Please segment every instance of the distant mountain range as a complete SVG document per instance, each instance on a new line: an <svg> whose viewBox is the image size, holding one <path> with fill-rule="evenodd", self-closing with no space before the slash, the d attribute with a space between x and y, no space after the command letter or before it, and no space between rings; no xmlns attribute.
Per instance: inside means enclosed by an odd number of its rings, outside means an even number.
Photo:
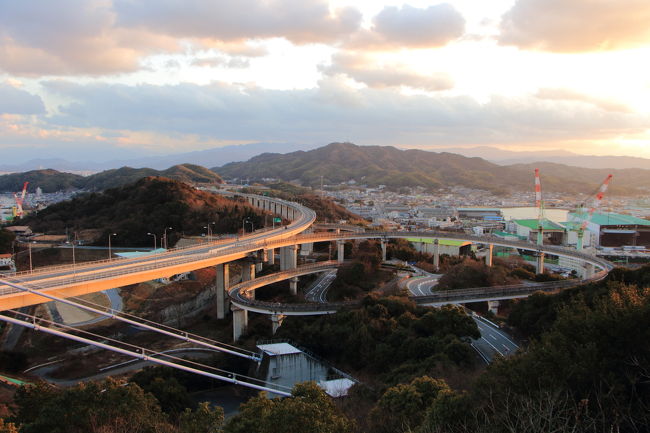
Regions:
<svg viewBox="0 0 650 433"><path fill-rule="evenodd" d="M125 166L132 167L148 167L161 170L171 166L185 163L200 165L207 167L223 165L230 162L247 160L261 153L270 152L283 153L314 148L317 145L312 145L289 143L248 143L250 144L232 145L205 150L159 156L140 157L130 159L112 160L103 162L89 161L71 161L61 158L44 158L34 159L18 164L0 164L0 172L22 172L49 168L61 171L76 173L101 171Z"/></svg>
<svg viewBox="0 0 650 433"><path fill-rule="evenodd" d="M161 171L149 168L141 168L137 169L128 167L104 171L87 177L50 169L40 170L34 170L22 173L16 173L0 176L0 192L16 192L21 190L25 181L29 182L28 192L33 193L38 186L46 193L64 190L79 189L98 191L131 183L148 176L160 176L188 183L213 184L224 183L220 176L204 167L190 164L181 164Z"/></svg>
<svg viewBox="0 0 650 433"><path fill-rule="evenodd" d="M37 170L0 176L0 192L18 192L28 180L30 193L40 186L44 192L71 189L98 191L130 183L147 176L162 176L189 183L218 184L222 182L221 176L231 179L243 179L254 181L271 178L288 182L295 181L303 185L318 187L322 180L326 185L348 182L375 186L384 185L391 189L420 186L429 189L452 187L462 187L487 190L497 194L518 191L530 191L533 183L532 175L534 168L541 168L544 191L572 193L592 193L610 172L615 175L609 192L619 195L635 195L647 193L650 182L650 169L619 169L615 170L572 167L563 164L542 162L523 164L501 165L476 157L468 157L452 153L417 150L402 150L388 146L360 146L350 143L333 143L326 146L308 151L298 151L285 154L263 153L243 162L233 162L211 169L191 164L176 165L164 170L125 167L105 171L86 177L54 170Z"/></svg>
<svg viewBox="0 0 650 433"><path fill-rule="evenodd" d="M23 163L0 164L0 172L22 172L47 168L79 174L101 171L125 166L132 167L146 167L161 170L171 166L186 163L209 167L222 166L231 162L246 161L262 153L279 153L283 154L301 150L306 151L316 149L316 145L289 143L266 143L258 142L238 145L232 145L205 150L159 156L140 156L128 159L108 160L103 162L91 161L70 161L63 158L45 158L33 159ZM455 147L434 149L430 151L437 153L451 153L468 157L478 157L500 165L525 164L536 162L550 162L585 168L620 169L635 168L650 169L650 159L624 156L604 156L582 155L562 150L515 152L487 146L468 148Z"/></svg>
<svg viewBox="0 0 650 433"><path fill-rule="evenodd" d="M615 169L630 169L635 168L646 169L650 169L650 159L638 157L618 156L607 156L585 155L578 154L568 151L561 150L539 151L526 151L516 152L488 146L481 146L470 148L446 148L436 149L436 151L454 153L470 157L479 157L500 165L527 164L537 162L547 162L567 165L577 167L614 170Z"/></svg>
<svg viewBox="0 0 650 433"><path fill-rule="evenodd" d="M440 153L418 150L401 150L388 146L359 146L349 143L333 143L324 147L305 152L301 151L281 155L268 153L257 156L245 162L233 163L211 169L226 178L239 178L255 180L266 178L274 178L286 181L298 181L304 185L318 186L322 177L325 184L353 181L370 186L385 185L393 189L405 186L419 186L430 188L461 186L476 189L483 189L498 193L510 191L527 191L531 189L533 169L537 167L542 168L544 190L571 193L592 193L611 171L616 177L611 187L613 192L619 194L641 194L650 184L650 170L608 170L581 168L552 163L522 164L503 166L475 157L471 158L447 152Z"/></svg>

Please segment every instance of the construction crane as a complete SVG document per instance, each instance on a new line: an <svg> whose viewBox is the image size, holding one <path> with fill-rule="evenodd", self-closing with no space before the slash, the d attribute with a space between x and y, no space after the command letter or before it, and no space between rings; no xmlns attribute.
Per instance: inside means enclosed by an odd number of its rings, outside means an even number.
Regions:
<svg viewBox="0 0 650 433"><path fill-rule="evenodd" d="M576 247L577 250L583 250L583 244L584 232L595 211L599 208L603 197L613 176L610 173L597 190L594 197L594 201L592 205L587 213L586 217L579 217L584 220L578 230L578 237ZM577 215L584 215L585 202L583 202L578 209Z"/></svg>
<svg viewBox="0 0 650 433"><path fill-rule="evenodd" d="M18 196L18 192L14 194L14 198L16 203L14 214L15 217L21 217L24 215L23 204L26 196L28 183L30 182L25 181L23 187L22 192L20 196Z"/></svg>
<svg viewBox="0 0 650 433"><path fill-rule="evenodd" d="M539 169L537 167L535 170L535 205L537 209L538 218L537 219L538 224L537 241L537 245L543 245L543 221L544 217L542 197L541 190L541 185Z"/></svg>

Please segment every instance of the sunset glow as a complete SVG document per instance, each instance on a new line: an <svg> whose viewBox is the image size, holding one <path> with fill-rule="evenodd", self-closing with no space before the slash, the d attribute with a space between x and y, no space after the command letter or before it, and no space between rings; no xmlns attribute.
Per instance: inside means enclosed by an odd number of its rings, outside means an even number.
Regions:
<svg viewBox="0 0 650 433"><path fill-rule="evenodd" d="M650 61L650 2L638 0L612 2L540 0L481 2L461 0L446 2L416 0L410 2L325 0L274 0L269 2L177 1L80 0L15 2L0 0L0 148L8 151L31 146L51 157L63 149L94 149L126 157L131 153L172 153L251 141L317 144L346 140L365 145L375 144L425 148L489 145L511 150L562 149L584 154L650 156Z"/></svg>

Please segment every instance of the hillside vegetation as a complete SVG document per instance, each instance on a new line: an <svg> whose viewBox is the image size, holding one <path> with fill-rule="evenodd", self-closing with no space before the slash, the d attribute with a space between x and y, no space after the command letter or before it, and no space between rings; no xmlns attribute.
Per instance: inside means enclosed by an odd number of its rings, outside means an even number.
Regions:
<svg viewBox="0 0 650 433"><path fill-rule="evenodd" d="M212 171L200 166L189 164L180 164L161 171L149 168L138 168L124 167L117 169L108 170L86 177L74 174L56 171L51 169L37 170L21 173L16 173L0 176L0 192L16 192L21 190L25 181L29 182L28 193L35 193L37 186L47 193L65 190L73 190L77 189L95 191L99 191L128 184L148 176L160 176L192 184L219 184L223 183L222 179Z"/></svg>
<svg viewBox="0 0 650 433"><path fill-rule="evenodd" d="M233 233L240 229L244 218L250 218L256 227L260 227L264 221L264 214L244 201L236 201L206 192L197 190L184 183L170 179L158 177L147 177L132 184L110 189L100 193L88 193L48 207L36 215L31 215L23 219L20 224L30 225L34 231L50 233L60 233L88 229L98 229L103 234L96 240L97 245L107 243L108 233L118 233L111 241L116 245L152 245L152 237L146 233L155 233L159 239L166 226L174 229L168 233L170 243L182 233L193 235L205 233L204 227L210 222L216 222L212 226L214 233Z"/></svg>
<svg viewBox="0 0 650 433"><path fill-rule="evenodd" d="M285 181L298 181L305 185L315 186L320 184L322 175L325 184L336 184L353 180L372 187L384 185L392 189L403 187L416 187L435 188L459 186L487 190L497 193L512 191L528 191L532 189L534 167L542 166L544 190L571 193L592 193L606 177L606 170L579 169L558 164L500 166L479 158L470 158L450 153L439 153L412 149L402 150L389 146L358 146L351 143L332 143L326 146L306 152L302 151L285 154L264 153L245 162L232 163L212 169L227 178L248 178L252 179L275 178ZM650 170L618 170L614 172L616 179L612 186L612 192L618 194L640 193L650 180Z"/></svg>

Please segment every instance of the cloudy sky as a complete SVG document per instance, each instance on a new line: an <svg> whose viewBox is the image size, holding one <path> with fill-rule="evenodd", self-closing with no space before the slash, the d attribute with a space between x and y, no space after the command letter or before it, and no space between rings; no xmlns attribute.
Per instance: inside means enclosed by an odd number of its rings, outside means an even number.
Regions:
<svg viewBox="0 0 650 433"><path fill-rule="evenodd" d="M337 141L419 148L491 146L515 150L563 149L586 154L609 154L650 157L650 2L645 0L451 0L445 3L423 0L400 1L304 0L0 0L0 160L7 161L53 156L108 159L147 154L167 154L249 142L276 142L322 144Z"/></svg>

